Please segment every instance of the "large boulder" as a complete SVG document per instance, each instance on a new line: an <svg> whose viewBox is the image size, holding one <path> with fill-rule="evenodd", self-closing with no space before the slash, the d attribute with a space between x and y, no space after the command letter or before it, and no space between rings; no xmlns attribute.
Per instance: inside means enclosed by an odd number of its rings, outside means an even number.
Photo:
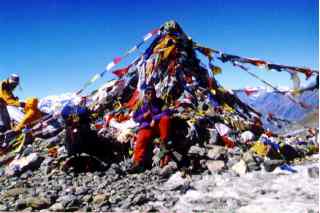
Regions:
<svg viewBox="0 0 320 213"><path fill-rule="evenodd" d="M247 173L248 169L246 164L244 160L240 160L239 162L234 165L233 165L231 169L239 175L243 175L243 174Z"/></svg>
<svg viewBox="0 0 320 213"><path fill-rule="evenodd" d="M226 160L227 156L227 151L224 147L215 145L210 145L208 148L207 157L208 159L213 160Z"/></svg>
<svg viewBox="0 0 320 213"><path fill-rule="evenodd" d="M208 160L206 163L208 170L212 173L217 173L222 171L225 167L225 162L221 160Z"/></svg>
<svg viewBox="0 0 320 213"><path fill-rule="evenodd" d="M188 155L193 157L200 158L205 156L206 152L205 148L204 148L197 146L191 146L188 152Z"/></svg>
<svg viewBox="0 0 320 213"><path fill-rule="evenodd" d="M22 157L18 159L13 160L8 166L5 171L6 175L11 176L20 174L28 170L34 170L40 167L41 164L44 159L45 158L41 157L38 153L31 153L31 154L25 157Z"/></svg>

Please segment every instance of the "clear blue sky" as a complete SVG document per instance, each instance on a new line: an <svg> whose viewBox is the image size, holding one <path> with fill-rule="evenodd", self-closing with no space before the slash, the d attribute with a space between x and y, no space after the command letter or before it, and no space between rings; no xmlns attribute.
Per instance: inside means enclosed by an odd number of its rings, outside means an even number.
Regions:
<svg viewBox="0 0 320 213"><path fill-rule="evenodd" d="M1 46L0 69L0 78L5 78L11 73L17 73L21 75L22 91L17 90L16 94L22 99L29 96L36 96L40 98L49 95L75 91L96 73L103 71L106 65L116 56L121 55L139 41L146 33L162 24L167 20L174 19L183 27L184 31L196 41L209 47L218 49L227 53L250 57L256 57L276 63L298 66L305 66L318 69L318 53L319 33L318 0L261 0L257 1L243 0L150 0L146 1L130 0L100 0L62 0L2 0L0 6L0 42ZM247 86L257 86L261 84L242 71L229 65L223 65L223 74L216 78L228 88L239 88ZM276 72L250 69L275 85L291 85L289 75ZM85 91L90 91L112 77L111 73ZM119 64L116 68L124 67L128 62Z"/></svg>

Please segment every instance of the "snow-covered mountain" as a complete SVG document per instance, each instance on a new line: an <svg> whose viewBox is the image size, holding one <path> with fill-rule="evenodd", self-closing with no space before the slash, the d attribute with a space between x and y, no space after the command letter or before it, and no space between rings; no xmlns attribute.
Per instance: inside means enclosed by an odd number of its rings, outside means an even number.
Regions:
<svg viewBox="0 0 320 213"><path fill-rule="evenodd" d="M316 110L319 106L319 101L318 90L308 91L303 92L302 94L294 98L298 101L302 102L311 108L307 109L304 108L290 100L288 97L267 88L260 87L258 88L251 88L250 91L255 91L249 95L244 91L240 91L234 92L243 102L251 106L259 112L263 114L262 122L264 123L264 127L274 131L280 130L277 126L267 121L268 113L271 113L277 118L285 119L291 121L302 121L306 117L310 116L317 115ZM59 112L65 104L72 104L79 103L81 97L76 95L73 93L65 93L65 94L49 96L40 100L39 107L42 111L49 113ZM91 102L93 98L94 99L105 96L105 92L104 88L110 84L110 82L100 88L94 97L87 99L87 102ZM289 88L282 88L280 90L286 90ZM315 123L314 126L318 126Z"/></svg>
<svg viewBox="0 0 320 213"><path fill-rule="evenodd" d="M79 101L79 96L73 93L63 93L65 94L58 95L54 95L48 96L40 100L38 106L41 111L52 114L53 113L58 111L61 110L62 107L67 104L76 103Z"/></svg>
<svg viewBox="0 0 320 213"><path fill-rule="evenodd" d="M276 117L285 119L293 121L298 121L302 119L311 112L315 110L319 105L319 101L318 90L306 91L299 96L294 98L308 105L311 109L305 109L300 106L292 101L287 97L279 93L262 88L255 88L258 90L254 94L248 95L242 91L236 93L240 100L256 109L258 111L266 115L270 112L274 114Z"/></svg>
<svg viewBox="0 0 320 213"><path fill-rule="evenodd" d="M248 95L244 91L236 92L236 94L240 99L240 100L256 109L258 111L265 115L266 115L270 112L274 114L276 117L285 119L293 121L297 121L302 119L311 112L318 108L319 104L318 90L311 91L307 91L295 98L300 101L310 106L310 109L305 109L293 102L287 97L278 93L269 90L265 88L255 88L256 92L254 94ZM79 101L79 97L74 94L70 93L65 94L49 96L40 100L39 107L42 111L49 113L53 113L58 108L60 108L66 104L71 102L75 103Z"/></svg>

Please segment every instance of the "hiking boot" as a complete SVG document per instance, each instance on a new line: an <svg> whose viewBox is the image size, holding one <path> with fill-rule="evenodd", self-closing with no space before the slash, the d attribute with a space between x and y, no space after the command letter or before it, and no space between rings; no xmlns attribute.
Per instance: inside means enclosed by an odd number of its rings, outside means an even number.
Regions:
<svg viewBox="0 0 320 213"><path fill-rule="evenodd" d="M168 165L168 164L171 160L172 158L170 154L171 153L166 153L162 158L160 161L160 168L162 168L167 165Z"/></svg>
<svg viewBox="0 0 320 213"><path fill-rule="evenodd" d="M141 173L146 169L141 165L132 165L131 167L127 169L127 173L130 174Z"/></svg>

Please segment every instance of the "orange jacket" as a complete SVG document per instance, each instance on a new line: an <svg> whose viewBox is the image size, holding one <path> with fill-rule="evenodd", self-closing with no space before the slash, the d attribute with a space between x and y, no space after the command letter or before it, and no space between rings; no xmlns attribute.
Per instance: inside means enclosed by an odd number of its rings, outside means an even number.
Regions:
<svg viewBox="0 0 320 213"><path fill-rule="evenodd" d="M11 89L10 89L8 80L5 80L0 83L0 99L2 99L5 103L7 105L17 106L17 108L20 104L18 98L14 96Z"/></svg>
<svg viewBox="0 0 320 213"><path fill-rule="evenodd" d="M37 107L38 103L38 99L34 98L27 98L25 103L24 112L25 110L25 115L23 119L21 121L14 129L16 130L14 131L18 131L24 128L26 126L24 125L29 125L33 122L41 118L43 114L42 113Z"/></svg>

